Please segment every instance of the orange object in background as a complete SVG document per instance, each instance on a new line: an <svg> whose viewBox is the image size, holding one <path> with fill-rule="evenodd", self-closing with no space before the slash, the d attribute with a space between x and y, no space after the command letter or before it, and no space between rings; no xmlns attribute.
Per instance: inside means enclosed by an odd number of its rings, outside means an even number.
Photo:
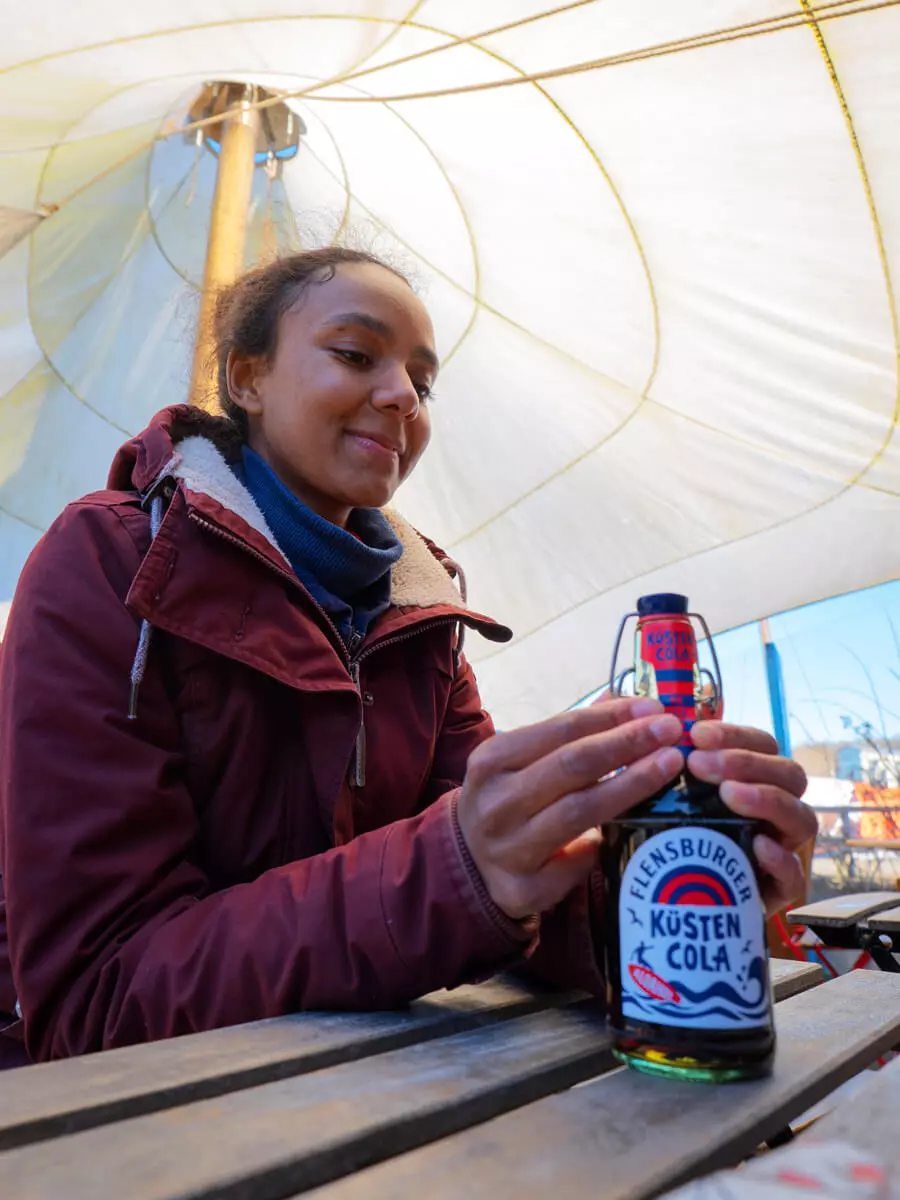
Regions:
<svg viewBox="0 0 900 1200"><path fill-rule="evenodd" d="M806 953L791 944L789 928L786 923L786 915L789 910L786 906L766 920L768 952L771 957L807 961ZM814 837L801 846L797 851L803 870L806 886L805 894L797 899L789 908L805 903L809 897L812 861L815 845Z"/></svg>
<svg viewBox="0 0 900 1200"><path fill-rule="evenodd" d="M859 820L859 837L878 840L900 839L900 788L882 788L856 781L854 785L854 797L863 808ZM896 813L866 812L866 807L896 807Z"/></svg>

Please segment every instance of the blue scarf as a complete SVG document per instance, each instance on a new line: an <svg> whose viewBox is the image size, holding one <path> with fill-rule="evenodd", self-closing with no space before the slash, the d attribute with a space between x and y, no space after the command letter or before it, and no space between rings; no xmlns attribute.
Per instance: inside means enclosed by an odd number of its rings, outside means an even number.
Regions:
<svg viewBox="0 0 900 1200"><path fill-rule="evenodd" d="M315 513L298 499L258 454L244 445L240 462L233 465L235 473L247 487L263 514L278 544L300 581L333 621L345 643L349 644L354 634L363 637L371 624L390 605L391 567L402 555L402 546L380 509L353 509L346 530Z"/></svg>

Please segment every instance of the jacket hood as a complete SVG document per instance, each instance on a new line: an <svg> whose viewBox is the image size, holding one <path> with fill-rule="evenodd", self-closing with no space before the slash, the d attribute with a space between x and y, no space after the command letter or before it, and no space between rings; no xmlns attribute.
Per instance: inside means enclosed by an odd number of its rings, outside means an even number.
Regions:
<svg viewBox="0 0 900 1200"><path fill-rule="evenodd" d="M107 485L110 490L147 492L158 478L166 471L177 445L189 437L198 436L209 440L227 461L235 460L240 454L241 438L234 424L226 418L214 416L194 406L178 405L162 409L153 416L148 426L118 450L111 465Z"/></svg>

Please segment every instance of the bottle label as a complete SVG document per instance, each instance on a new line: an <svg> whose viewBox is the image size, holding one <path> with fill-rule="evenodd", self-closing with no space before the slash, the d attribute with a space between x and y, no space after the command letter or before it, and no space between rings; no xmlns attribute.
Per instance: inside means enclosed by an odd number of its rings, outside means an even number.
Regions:
<svg viewBox="0 0 900 1200"><path fill-rule="evenodd" d="M727 836L709 828L682 826L646 839L629 860L623 875L619 904L622 1004L623 1017L638 1022L707 1029L738 1030L767 1024L770 1000L762 907L752 866L741 848Z"/></svg>

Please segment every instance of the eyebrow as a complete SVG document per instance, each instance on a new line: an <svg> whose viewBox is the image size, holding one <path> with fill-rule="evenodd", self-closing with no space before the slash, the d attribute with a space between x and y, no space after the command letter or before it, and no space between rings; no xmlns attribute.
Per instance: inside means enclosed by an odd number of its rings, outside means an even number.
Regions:
<svg viewBox="0 0 900 1200"><path fill-rule="evenodd" d="M389 339L394 336L391 326L381 319L365 312L348 312L336 316L327 320L327 325L331 326L340 325L356 325L364 327L381 336ZM432 349L426 346L421 345L413 348L413 356L424 360L436 373L439 369L440 363L437 355Z"/></svg>

